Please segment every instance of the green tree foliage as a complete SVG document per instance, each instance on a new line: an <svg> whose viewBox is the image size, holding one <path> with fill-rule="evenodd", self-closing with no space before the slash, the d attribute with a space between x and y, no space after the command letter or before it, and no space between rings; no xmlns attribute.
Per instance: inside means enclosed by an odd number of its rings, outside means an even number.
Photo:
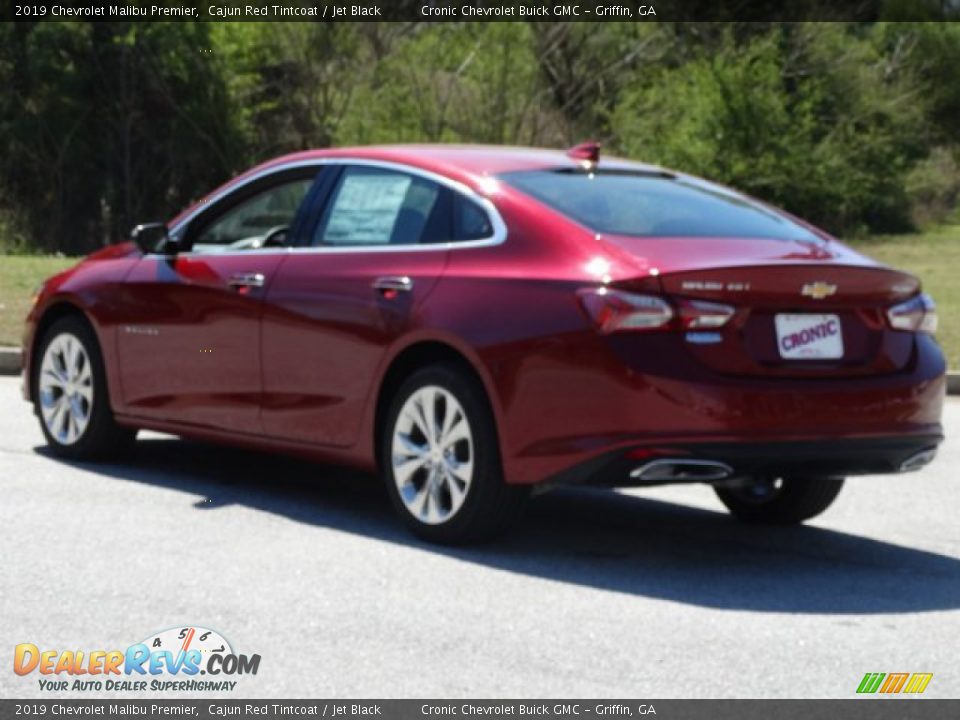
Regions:
<svg viewBox="0 0 960 720"><path fill-rule="evenodd" d="M284 152L312 147L387 142L475 142L561 146L596 137L612 150L735 185L839 233L902 230L947 214L958 198L960 131L960 26L944 23L377 23L49 23L0 26L0 133L5 151L0 158L0 244L80 252L123 237L134 222L163 218L248 165Z"/></svg>
<svg viewBox="0 0 960 720"><path fill-rule="evenodd" d="M703 53L677 67L657 71L646 82L624 93L611 118L612 131L626 155L642 157L734 185L835 230L902 230L909 226L909 211L904 178L909 167L924 154L925 120L917 87L889 75L884 61L871 43L861 42L845 28L830 25L781 27L743 44L727 40L717 52Z"/></svg>
<svg viewBox="0 0 960 720"><path fill-rule="evenodd" d="M391 53L375 65L367 83L357 89L357 96L336 139L341 143L416 142L465 142L535 144L557 142L559 116L553 109L539 81L529 25L516 23L489 23L415 27L395 41Z"/></svg>
<svg viewBox="0 0 960 720"><path fill-rule="evenodd" d="M216 26L215 43L217 60L222 63L224 80L229 88L232 114L239 122L249 147L261 157L285 151L328 146L334 143L339 127L356 91L365 81L366 61L360 27L349 24L301 23L230 23Z"/></svg>
<svg viewBox="0 0 960 720"><path fill-rule="evenodd" d="M8 24L2 28L4 52L0 53L0 82L13 90L0 98L0 132L8 149L0 173L5 210L17 212L28 226L35 246L75 253L95 246L107 238L116 238L138 220L158 217L236 169L237 154L243 150L221 72L201 55L211 47L207 24L43 23L32 26Z"/></svg>

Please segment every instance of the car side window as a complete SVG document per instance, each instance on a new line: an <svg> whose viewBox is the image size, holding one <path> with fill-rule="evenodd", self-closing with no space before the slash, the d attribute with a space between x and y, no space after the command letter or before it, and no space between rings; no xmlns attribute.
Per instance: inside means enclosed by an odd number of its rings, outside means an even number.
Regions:
<svg viewBox="0 0 960 720"><path fill-rule="evenodd" d="M452 237L452 215L448 191L437 183L415 175L389 169L357 165L344 168L313 236L312 245L320 247L371 247L397 245L411 245L449 242Z"/></svg>
<svg viewBox="0 0 960 720"><path fill-rule="evenodd" d="M458 193L455 196L455 225L454 240L459 241L467 241L487 239L493 235L493 228L487 212L477 203Z"/></svg>
<svg viewBox="0 0 960 720"><path fill-rule="evenodd" d="M207 253L260 248L266 244L283 245L285 232L290 228L304 199L313 183L313 177L286 181L256 193L234 205L204 225L194 239L190 250L197 253Z"/></svg>

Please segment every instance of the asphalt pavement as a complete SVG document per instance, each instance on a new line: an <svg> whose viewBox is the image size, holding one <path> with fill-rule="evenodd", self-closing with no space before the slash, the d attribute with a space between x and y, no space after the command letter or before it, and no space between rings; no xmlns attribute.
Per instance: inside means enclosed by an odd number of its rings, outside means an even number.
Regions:
<svg viewBox="0 0 960 720"><path fill-rule="evenodd" d="M534 499L520 528L497 544L471 549L439 549L416 540L403 531L376 479L330 467L143 433L135 453L123 462L97 465L61 462L46 453L36 420L20 398L18 378L0 378L0 697L88 697L39 689L37 672L21 677L12 671L14 645L30 642L43 649L119 650L167 628L189 625L217 630L238 653L261 655L258 673L241 677L234 692L189 694L185 697L498 698L851 697L866 672L933 672L926 697L960 697L960 399L948 400L945 419L948 439L935 463L917 474L851 479L832 509L802 528L752 528L734 523L708 488L698 486L623 492L561 489Z"/></svg>

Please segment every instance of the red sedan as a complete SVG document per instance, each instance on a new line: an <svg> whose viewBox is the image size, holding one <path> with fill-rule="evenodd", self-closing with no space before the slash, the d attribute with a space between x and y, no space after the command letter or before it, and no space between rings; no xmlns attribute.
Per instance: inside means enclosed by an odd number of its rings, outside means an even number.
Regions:
<svg viewBox="0 0 960 720"><path fill-rule="evenodd" d="M379 470L399 514L420 536L439 541L464 541L492 535L516 517L532 486L572 482L624 486L695 482L710 483L733 514L751 522L800 523L828 508L848 475L904 472L930 462L940 441L945 362L933 336L935 307L914 276L880 265L794 217L723 187L658 167L598 156L598 147L586 143L568 152L491 147L403 146L310 151L278 158L239 176L167 223L137 226L132 241L103 250L44 283L26 324L24 386L52 451L70 458L100 457L130 443L139 427Z"/></svg>

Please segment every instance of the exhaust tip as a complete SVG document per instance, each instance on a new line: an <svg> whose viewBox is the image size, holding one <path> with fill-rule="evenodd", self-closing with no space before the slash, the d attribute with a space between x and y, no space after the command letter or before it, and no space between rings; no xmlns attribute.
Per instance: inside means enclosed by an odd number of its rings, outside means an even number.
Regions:
<svg viewBox="0 0 960 720"><path fill-rule="evenodd" d="M631 478L643 481L672 482L712 482L729 478L733 473L733 469L726 463L710 460L674 459L657 459L636 468L629 473Z"/></svg>
<svg viewBox="0 0 960 720"><path fill-rule="evenodd" d="M936 448L927 448L912 455L901 463L899 467L899 472L909 472L918 470L930 463L936 457Z"/></svg>

